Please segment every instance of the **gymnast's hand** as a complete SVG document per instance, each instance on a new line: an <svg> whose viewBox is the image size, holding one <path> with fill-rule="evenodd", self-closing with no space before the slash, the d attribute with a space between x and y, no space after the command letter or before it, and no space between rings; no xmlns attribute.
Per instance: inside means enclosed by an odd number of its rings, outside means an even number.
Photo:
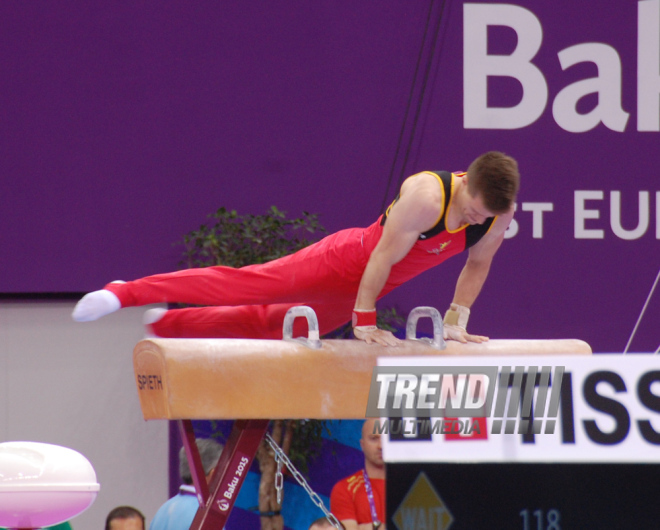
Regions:
<svg viewBox="0 0 660 530"><path fill-rule="evenodd" d="M358 326L353 328L354 335L356 339L364 341L368 344L375 343L384 346L398 346L403 343L401 340L394 336L391 332L377 328L376 326Z"/></svg>
<svg viewBox="0 0 660 530"><path fill-rule="evenodd" d="M462 327L445 323L443 327L443 335L445 340L454 340L463 343L471 342L480 343L486 342L490 339L485 336L474 335L470 334Z"/></svg>
<svg viewBox="0 0 660 530"><path fill-rule="evenodd" d="M483 336L469 334L466 330L470 314L470 308L455 303L451 303L449 310L447 311L443 320L443 336L445 340L454 340L463 343L471 342L480 343L486 342L490 338Z"/></svg>

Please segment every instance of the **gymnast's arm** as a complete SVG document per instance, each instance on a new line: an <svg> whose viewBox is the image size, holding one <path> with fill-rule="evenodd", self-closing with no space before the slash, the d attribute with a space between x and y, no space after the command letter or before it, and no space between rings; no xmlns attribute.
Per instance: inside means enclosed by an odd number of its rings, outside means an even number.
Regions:
<svg viewBox="0 0 660 530"><path fill-rule="evenodd" d="M443 211L442 192L434 176L421 174L406 180L402 186L399 200L393 206L387 219L380 239L370 257L362 277L356 300L355 310L374 311L376 301L387 281L392 267L406 256L421 234L432 227ZM389 332L379 329L354 329L355 337L368 343L374 342L383 346L396 345L402 342Z"/></svg>
<svg viewBox="0 0 660 530"><path fill-rule="evenodd" d="M469 309L477 298L487 278L493 258L500 246L504 238L504 234L513 216L513 208L508 212L498 216L490 230L479 242L469 249L467 261L458 278L452 303L452 308L456 305ZM445 338L456 340L460 342L475 342L479 343L487 341L489 337L469 334L464 328L448 324L445 318Z"/></svg>

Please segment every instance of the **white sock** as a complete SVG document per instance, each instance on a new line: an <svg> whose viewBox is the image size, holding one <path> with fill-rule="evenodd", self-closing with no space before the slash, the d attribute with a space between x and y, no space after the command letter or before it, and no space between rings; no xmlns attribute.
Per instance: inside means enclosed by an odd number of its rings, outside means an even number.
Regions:
<svg viewBox="0 0 660 530"><path fill-rule="evenodd" d="M146 311L143 316L143 323L146 329L145 338L159 338L157 334L154 333L151 325L161 320L167 311L167 309L161 308L153 308Z"/></svg>
<svg viewBox="0 0 660 530"><path fill-rule="evenodd" d="M107 290L103 289L86 294L78 303L73 310L72 317L74 321L83 322L94 321L121 308L121 303L115 294Z"/></svg>
<svg viewBox="0 0 660 530"><path fill-rule="evenodd" d="M143 325L149 325L155 323L162 319L162 318L167 311L167 309L161 308L153 308L146 311L143 316Z"/></svg>

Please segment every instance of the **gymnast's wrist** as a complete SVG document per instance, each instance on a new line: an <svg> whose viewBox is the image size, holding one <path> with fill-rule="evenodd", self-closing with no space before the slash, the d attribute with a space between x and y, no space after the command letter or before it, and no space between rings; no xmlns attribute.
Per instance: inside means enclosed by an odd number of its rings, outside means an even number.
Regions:
<svg viewBox="0 0 660 530"><path fill-rule="evenodd" d="M459 305L454 303L450 303L450 308L446 312L443 321L445 325L453 326L457 326L466 331L470 314L470 310L468 307Z"/></svg>
<svg viewBox="0 0 660 530"><path fill-rule="evenodd" d="M352 313L352 326L354 330L363 331L372 331L377 329L376 323L377 315L376 309L367 310L363 309L359 309L355 308Z"/></svg>

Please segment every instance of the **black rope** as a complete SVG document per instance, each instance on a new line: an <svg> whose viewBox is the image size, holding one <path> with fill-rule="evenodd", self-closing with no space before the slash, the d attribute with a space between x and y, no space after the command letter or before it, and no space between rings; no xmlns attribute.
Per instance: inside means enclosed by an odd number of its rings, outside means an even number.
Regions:
<svg viewBox="0 0 660 530"><path fill-rule="evenodd" d="M436 32L432 49L432 54L429 60L429 71L435 60L434 55L442 49L444 40L446 33L442 33L442 37L440 37L440 29L446 5L446 0L443 0L441 4ZM435 89L439 68L436 64L436 68L434 69L432 79L430 85L430 91L429 102L426 106L426 112L423 119L423 123L420 135L420 139L424 137L426 128L427 120L431 107L431 99L435 93ZM420 150L418 149L415 155L415 159L413 163L413 167L417 166ZM406 175L400 175L400 184ZM437 44L439 38L441 42L439 46Z"/></svg>
<svg viewBox="0 0 660 530"><path fill-rule="evenodd" d="M432 23L435 0L431 0L421 46L419 52L411 87L393 161L383 199L379 213L383 212L390 197L390 191L404 140L406 127L413 103L416 88L429 32L429 28ZM412 123L412 127L405 150L404 159L399 172L397 187L402 183L404 172L410 153L421 111L435 53L446 0L442 0L441 6L436 28L433 34L431 48L429 56L422 79L421 92L418 99L414 118Z"/></svg>

